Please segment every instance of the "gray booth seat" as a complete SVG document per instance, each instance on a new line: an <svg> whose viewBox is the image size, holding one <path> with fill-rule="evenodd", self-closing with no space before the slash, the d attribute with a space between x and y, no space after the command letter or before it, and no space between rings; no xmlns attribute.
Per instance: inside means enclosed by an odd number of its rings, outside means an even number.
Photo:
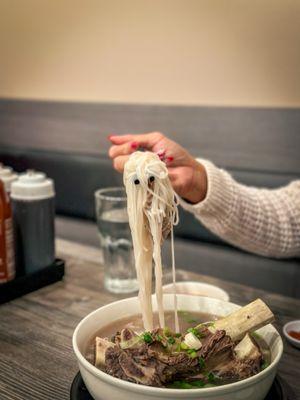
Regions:
<svg viewBox="0 0 300 400"><path fill-rule="evenodd" d="M212 160L220 166L230 171L237 180L248 185L263 187L278 187L300 177L299 149L300 145L300 110L268 110L191 107L178 107L83 104L4 101L0 102L0 161L21 172L29 168L41 170L54 179L56 190L57 234L62 237L98 246L97 230L94 221L94 191L99 188L122 184L122 177L114 171L106 154L108 146L105 133L150 131L153 127L166 133L187 147L192 153ZM202 226L191 214L180 209L180 223L175 229L177 265L183 268L295 297L300 297L300 259L278 260L256 256L235 248L221 240ZM169 242L163 248L164 263L170 264Z"/></svg>

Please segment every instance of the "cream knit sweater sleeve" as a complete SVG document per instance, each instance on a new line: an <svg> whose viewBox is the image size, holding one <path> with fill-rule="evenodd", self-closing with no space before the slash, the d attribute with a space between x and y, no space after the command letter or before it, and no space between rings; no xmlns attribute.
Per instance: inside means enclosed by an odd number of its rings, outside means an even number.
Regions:
<svg viewBox="0 0 300 400"><path fill-rule="evenodd" d="M300 256L300 180L295 181L284 187L276 189L263 189L245 186L235 181L230 174L206 160L197 159L206 168L208 183L208 189L206 197L202 202L192 205L179 198L182 207L191 212L210 230L226 241L243 249L258 254L271 257L284 258Z"/></svg>

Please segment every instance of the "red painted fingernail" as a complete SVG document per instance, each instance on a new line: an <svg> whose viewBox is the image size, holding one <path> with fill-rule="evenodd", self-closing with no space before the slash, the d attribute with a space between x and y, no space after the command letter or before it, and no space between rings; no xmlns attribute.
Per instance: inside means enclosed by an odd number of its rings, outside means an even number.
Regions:
<svg viewBox="0 0 300 400"><path fill-rule="evenodd" d="M163 159L165 154L165 150L159 150L156 154L158 155L160 159Z"/></svg>
<svg viewBox="0 0 300 400"><path fill-rule="evenodd" d="M133 149L137 149L139 145L138 142L132 142L131 145L132 150Z"/></svg>
<svg viewBox="0 0 300 400"><path fill-rule="evenodd" d="M169 156L165 159L169 162L172 162L174 159L174 157L170 156Z"/></svg>

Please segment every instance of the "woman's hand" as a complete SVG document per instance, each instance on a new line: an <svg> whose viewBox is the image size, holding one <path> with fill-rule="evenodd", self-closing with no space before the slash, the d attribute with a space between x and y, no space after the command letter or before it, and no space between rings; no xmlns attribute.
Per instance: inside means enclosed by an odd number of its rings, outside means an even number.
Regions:
<svg viewBox="0 0 300 400"><path fill-rule="evenodd" d="M154 152L159 155L160 159L166 163L169 173L169 177L173 187L177 194L186 200L192 203L197 203L201 201L205 198L207 190L207 178L205 168L192 157L185 149L175 142L169 139L159 132L153 132L153 133L133 135L134 134L122 135L110 135L109 138L112 144L109 150L109 155L113 160L114 167L117 171L122 172L126 161L131 153L139 149L145 149Z"/></svg>

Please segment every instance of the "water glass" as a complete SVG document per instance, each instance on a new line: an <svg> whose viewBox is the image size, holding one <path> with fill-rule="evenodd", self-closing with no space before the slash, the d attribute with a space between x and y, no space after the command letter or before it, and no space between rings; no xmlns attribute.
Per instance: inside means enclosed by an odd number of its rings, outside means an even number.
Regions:
<svg viewBox="0 0 300 400"><path fill-rule="evenodd" d="M103 250L104 262L104 285L107 290L114 293L128 293L136 291L138 287L134 262L133 249L130 229L129 226L127 210L127 201L125 189L121 187L115 187L111 188L106 188L95 191L96 216L100 243Z"/></svg>

